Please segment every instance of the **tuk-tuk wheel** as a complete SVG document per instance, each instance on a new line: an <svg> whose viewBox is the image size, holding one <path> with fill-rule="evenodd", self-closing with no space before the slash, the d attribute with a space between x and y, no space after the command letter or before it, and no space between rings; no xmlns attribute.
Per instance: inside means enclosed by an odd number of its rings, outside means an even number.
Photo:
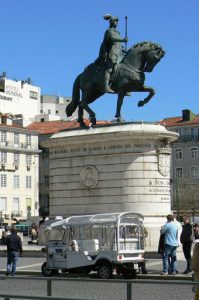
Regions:
<svg viewBox="0 0 199 300"><path fill-rule="evenodd" d="M59 274L59 270L55 269L53 270L52 271L52 275L54 276L55 274L55 276Z"/></svg>
<svg viewBox="0 0 199 300"><path fill-rule="evenodd" d="M47 268L47 262L44 262L41 268L41 269L43 276L48 277L52 276L53 272L53 270Z"/></svg>
<svg viewBox="0 0 199 300"><path fill-rule="evenodd" d="M109 279L112 275L113 271L111 265L108 263L104 263L106 262L102 263L101 263L98 268L98 276L102 279Z"/></svg>

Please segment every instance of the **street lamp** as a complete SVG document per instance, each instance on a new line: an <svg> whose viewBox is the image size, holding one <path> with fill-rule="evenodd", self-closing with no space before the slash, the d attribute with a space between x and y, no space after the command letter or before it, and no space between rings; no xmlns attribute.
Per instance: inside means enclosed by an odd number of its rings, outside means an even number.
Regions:
<svg viewBox="0 0 199 300"><path fill-rule="evenodd" d="M2 225L3 222L2 211L0 211L0 222L1 230L3 226Z"/></svg>

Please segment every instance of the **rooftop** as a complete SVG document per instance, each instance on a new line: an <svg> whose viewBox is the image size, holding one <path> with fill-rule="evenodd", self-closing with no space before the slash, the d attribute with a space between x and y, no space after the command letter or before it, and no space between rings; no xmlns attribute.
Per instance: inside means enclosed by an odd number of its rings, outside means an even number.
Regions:
<svg viewBox="0 0 199 300"><path fill-rule="evenodd" d="M167 127L172 127L177 126L175 127L182 126L186 126L199 125L199 115L194 114L193 112L187 109L186 109L182 111L182 116L166 118L160 121L159 120L159 124L163 125Z"/></svg>
<svg viewBox="0 0 199 300"><path fill-rule="evenodd" d="M28 128L26 129L37 131L41 134L53 134L62 131L78 128L80 127L79 123L76 121L63 121L59 120L57 121L38 122L35 122L26 127ZM110 124L110 122L106 121L97 121L97 125L103 125ZM85 125L89 125L89 120L84 120L84 122L87 124Z"/></svg>

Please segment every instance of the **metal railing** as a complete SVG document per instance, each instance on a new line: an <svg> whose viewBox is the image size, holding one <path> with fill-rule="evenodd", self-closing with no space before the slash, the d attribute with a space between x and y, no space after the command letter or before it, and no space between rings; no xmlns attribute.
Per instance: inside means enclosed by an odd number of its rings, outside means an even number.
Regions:
<svg viewBox="0 0 199 300"><path fill-rule="evenodd" d="M0 293L0 299L3 298L4 300L17 299L28 299L43 300L47 299L54 300L89 300L84 298L74 298L58 297L52 296L52 281L64 281L83 282L94 283L95 287L97 283L122 284L120 283L126 284L126 300L133 300L133 284L141 284L154 285L152 284L159 285L173 285L186 286L199 287L198 282L189 280L180 280L176 279L172 280L165 279L167 280L160 279L162 280L136 279L132 280L114 279L109 279L105 280L101 279L81 278L72 278L40 277L29 277L22 276L18 277L9 278L9 280L40 280L46 281L46 296L16 295L18 294L4 294ZM3 277L5 280L5 277L0 276L0 281ZM99 298L98 300L103 300ZM91 298L88 299L92 300ZM105 300L107 299L102 299Z"/></svg>

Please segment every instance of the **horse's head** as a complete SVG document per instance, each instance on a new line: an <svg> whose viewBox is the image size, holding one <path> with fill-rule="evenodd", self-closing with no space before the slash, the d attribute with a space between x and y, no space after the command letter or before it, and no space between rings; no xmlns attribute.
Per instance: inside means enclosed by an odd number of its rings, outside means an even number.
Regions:
<svg viewBox="0 0 199 300"><path fill-rule="evenodd" d="M132 69L135 69L142 72L152 72L155 66L161 59L165 54L165 52L160 45L156 44L156 43L144 41L135 45L131 48L128 51L121 62L125 64L131 66Z"/></svg>
<svg viewBox="0 0 199 300"><path fill-rule="evenodd" d="M164 57L165 53L165 52L160 45L154 43L148 42L150 43L146 43L145 47L146 47L147 54L146 55L146 61L144 69L144 72L152 72L157 63ZM148 52L147 50L148 48Z"/></svg>

